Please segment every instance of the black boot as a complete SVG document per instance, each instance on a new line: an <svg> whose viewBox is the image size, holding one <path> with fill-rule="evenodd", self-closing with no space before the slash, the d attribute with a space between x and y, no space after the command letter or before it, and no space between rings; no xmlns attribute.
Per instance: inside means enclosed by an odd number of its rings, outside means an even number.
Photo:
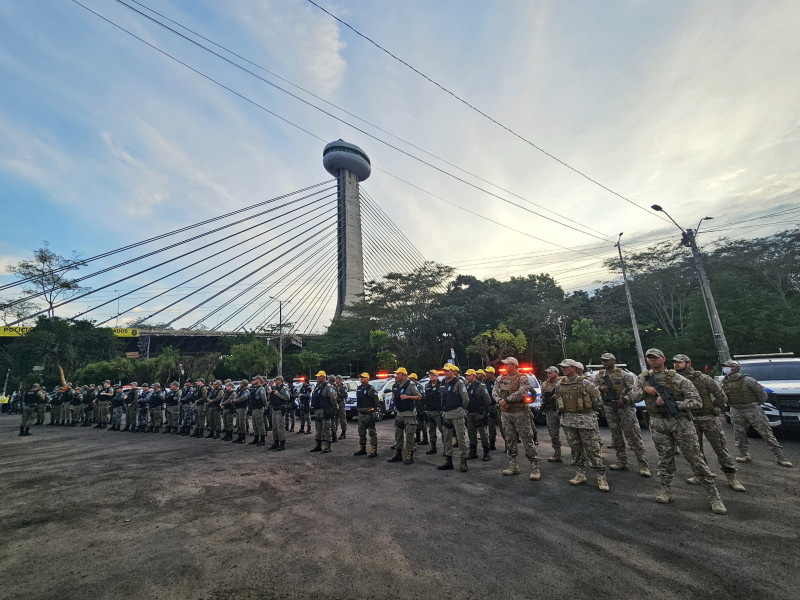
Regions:
<svg viewBox="0 0 800 600"><path fill-rule="evenodd" d="M331 435L331 442L337 442L337 437L335 432L334 431Z"/></svg>
<svg viewBox="0 0 800 600"><path fill-rule="evenodd" d="M220 439L223 441L231 441L232 439L232 432L230 431L226 431L225 434L226 435L222 438Z"/></svg>
<svg viewBox="0 0 800 600"><path fill-rule="evenodd" d="M315 446L311 450L310 452L321 452L322 450L322 448L321 441L317 441Z"/></svg>
<svg viewBox="0 0 800 600"><path fill-rule="evenodd" d="M179 429L176 425L176 427L172 427L171 429L172 434L177 434L179 433Z"/></svg>
<svg viewBox="0 0 800 600"><path fill-rule="evenodd" d="M254 438L248 445L256 445L259 443L260 439L260 435L255 435Z"/></svg>
<svg viewBox="0 0 800 600"><path fill-rule="evenodd" d="M496 450L496 445L494 440L491 440L489 443L489 450L492 451Z"/></svg>
<svg viewBox="0 0 800 600"><path fill-rule="evenodd" d="M181 431L180 435L183 436L188 436L189 434L189 427L188 427L185 426L181 428Z"/></svg>
<svg viewBox="0 0 800 600"><path fill-rule="evenodd" d="M393 456L389 459L386 461L389 463L403 462L402 451L398 449L395 449L395 452Z"/></svg>
<svg viewBox="0 0 800 600"><path fill-rule="evenodd" d="M410 450L407 454L406 459L403 461L405 465L408 465L413 464L413 456L414 452Z"/></svg>
<svg viewBox="0 0 800 600"><path fill-rule="evenodd" d="M267 449L272 450L276 450L278 449L280 444L278 440L274 440L273 444Z"/></svg>
<svg viewBox="0 0 800 600"><path fill-rule="evenodd" d="M489 446L484 444L483 449L483 456L481 460L485 462L490 460L489 451Z"/></svg>
<svg viewBox="0 0 800 600"><path fill-rule="evenodd" d="M365 444L359 444L359 447L358 451L354 452L354 456L356 456L367 455L366 446Z"/></svg>
<svg viewBox="0 0 800 600"><path fill-rule="evenodd" d="M426 455L433 455L437 454L437 452L436 441L431 441L430 444L430 449L426 451Z"/></svg>
<svg viewBox="0 0 800 600"><path fill-rule="evenodd" d="M420 443L420 431L417 431L415 434L415 442L418 446Z"/></svg>
<svg viewBox="0 0 800 600"><path fill-rule="evenodd" d="M339 438L341 440L346 439L346 432L343 430L340 435Z"/></svg>
<svg viewBox="0 0 800 600"><path fill-rule="evenodd" d="M470 444L470 448L469 453L467 457L468 460L472 459L476 459L478 458L477 449L477 444L474 445Z"/></svg>
<svg viewBox="0 0 800 600"><path fill-rule="evenodd" d="M214 434L214 439L220 439L220 433L219 431L215 431Z"/></svg>
<svg viewBox="0 0 800 600"><path fill-rule="evenodd" d="M445 456L445 463L437 467L438 470L453 470L454 468L452 460L452 457L448 456Z"/></svg>
<svg viewBox="0 0 800 600"><path fill-rule="evenodd" d="M245 436L245 434L239 434L239 435L238 439L233 443L242 444L246 443Z"/></svg>
<svg viewBox="0 0 800 600"><path fill-rule="evenodd" d="M24 427L21 426L19 430L19 436L24 436L25 434L25 432Z"/></svg>
<svg viewBox="0 0 800 600"><path fill-rule="evenodd" d="M283 451L286 449L285 446L286 441L285 440L281 440L279 443L278 451Z"/></svg>
<svg viewBox="0 0 800 600"><path fill-rule="evenodd" d="M127 424L126 425L124 429L121 430L123 431L129 431L130 429L130 424L125 423Z"/></svg>
<svg viewBox="0 0 800 600"><path fill-rule="evenodd" d="M100 429L102 428L102 424L98 422L93 428Z"/></svg>
<svg viewBox="0 0 800 600"><path fill-rule="evenodd" d="M215 432L213 431L209 431L207 435L204 437L207 439L216 437L215 436Z"/></svg>
<svg viewBox="0 0 800 600"><path fill-rule="evenodd" d="M377 445L372 445L370 455L369 453L368 458L374 458L378 456L377 449Z"/></svg>
<svg viewBox="0 0 800 600"><path fill-rule="evenodd" d="M422 441L419 442L419 445L428 445L429 443L429 439L427 430L423 430L422 435Z"/></svg>

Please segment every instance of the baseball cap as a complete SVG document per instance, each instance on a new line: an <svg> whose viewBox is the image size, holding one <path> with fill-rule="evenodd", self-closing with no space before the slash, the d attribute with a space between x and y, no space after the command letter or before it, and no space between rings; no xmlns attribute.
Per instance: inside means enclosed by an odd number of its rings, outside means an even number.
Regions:
<svg viewBox="0 0 800 600"><path fill-rule="evenodd" d="M416 380L418 379L418 375L414 372L412 372L409 376L410 379Z"/></svg>
<svg viewBox="0 0 800 600"><path fill-rule="evenodd" d="M142 388L148 388L150 387L148 383L143 383L142 386Z"/></svg>
<svg viewBox="0 0 800 600"><path fill-rule="evenodd" d="M568 367L566 366L578 368L583 366L581 365L577 361L570 359L564 359L558 366L563 367Z"/></svg>
<svg viewBox="0 0 800 600"><path fill-rule="evenodd" d="M327 375L325 371L319 371L316 375L316 377L327 377Z"/></svg>
<svg viewBox="0 0 800 600"><path fill-rule="evenodd" d="M514 357L508 357L500 362L504 364L512 364L516 366L520 366L518 360Z"/></svg>
<svg viewBox="0 0 800 600"><path fill-rule="evenodd" d="M601 361L612 360L616 360L616 357L611 353L605 353L600 357Z"/></svg>
<svg viewBox="0 0 800 600"><path fill-rule="evenodd" d="M482 369L478 369L476 372L476 374L481 374L485 375L485 371Z"/></svg>
<svg viewBox="0 0 800 600"><path fill-rule="evenodd" d="M741 365L740 364L739 362L734 360L730 360L723 363L723 366L733 367L737 367Z"/></svg>
<svg viewBox="0 0 800 600"><path fill-rule="evenodd" d="M477 375L477 372L473 369L468 369L465 373L465 375Z"/></svg>
<svg viewBox="0 0 800 600"><path fill-rule="evenodd" d="M396 369L395 373L399 373L403 374L408 375L408 373L405 367L398 367L400 368Z"/></svg>
<svg viewBox="0 0 800 600"><path fill-rule="evenodd" d="M645 353L646 358L650 356L654 357L658 357L665 358L664 352L659 349L655 348L649 348Z"/></svg>
<svg viewBox="0 0 800 600"><path fill-rule="evenodd" d="M689 357L687 355L683 354L675 354L677 355L673 356L672 360L676 362L689 362L691 361Z"/></svg>
<svg viewBox="0 0 800 600"><path fill-rule="evenodd" d="M546 372L557 372L560 370L555 366L551 366L546 369Z"/></svg>
<svg viewBox="0 0 800 600"><path fill-rule="evenodd" d="M457 366L452 363L447 363L443 366L443 370L448 371L448 370L457 371L459 370Z"/></svg>
<svg viewBox="0 0 800 600"><path fill-rule="evenodd" d="M496 373L496 371L494 367L492 366L488 366L485 370L486 373Z"/></svg>
<svg viewBox="0 0 800 600"><path fill-rule="evenodd" d="M362 372L360 376L361 378L365 378L369 379L370 377L369 373L365 372Z"/></svg>
<svg viewBox="0 0 800 600"><path fill-rule="evenodd" d="M277 375L274 379L274 380L278 381L276 380L284 381L284 377L281 375Z"/></svg>

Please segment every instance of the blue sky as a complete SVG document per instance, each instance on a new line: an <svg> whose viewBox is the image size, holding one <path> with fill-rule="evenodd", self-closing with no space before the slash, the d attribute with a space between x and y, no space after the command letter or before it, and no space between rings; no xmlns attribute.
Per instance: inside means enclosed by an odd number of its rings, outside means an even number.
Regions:
<svg viewBox="0 0 800 600"><path fill-rule="evenodd" d="M704 243L724 235L762 235L796 223L797 215L752 222L760 228L723 229L741 220L797 205L800 180L797 158L800 138L799 9L795 2L453 2L325 2L324 6L464 98L544 148L641 205L661 204L685 226L694 226L703 215L715 216ZM328 179L321 165L322 142L281 122L162 56L70 1L0 2L0 195L5 223L0 262L12 264L46 240L62 255L77 250L87 256ZM598 262L612 251L619 230L632 242L657 240L676 232L670 226L580 177L469 110L304 1L149 1L143 3L392 133L525 198L613 238L609 243L556 225L446 177L271 88L144 20L112 0L82 0L87 6L221 82L329 141L340 137L363 147L376 165L450 201L551 242L540 242L471 216L375 170L364 188L415 241L423 255L484 277L550 271L569 289L605 278ZM553 251L554 243L584 251L552 258L471 266L466 262L513 254ZM450 236L421 234L432 213L452 227ZM513 196L466 177L508 199Z"/></svg>

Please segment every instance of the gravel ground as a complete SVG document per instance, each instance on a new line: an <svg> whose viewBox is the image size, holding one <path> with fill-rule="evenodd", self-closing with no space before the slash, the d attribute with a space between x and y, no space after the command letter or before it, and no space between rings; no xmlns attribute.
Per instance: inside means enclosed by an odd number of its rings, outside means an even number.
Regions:
<svg viewBox="0 0 800 600"><path fill-rule="evenodd" d="M739 469L747 493L735 493L717 477L729 515L713 516L701 488L685 483L689 468L680 457L671 505L656 504L657 480L641 478L636 472L609 473L611 492L604 494L593 485L572 488L570 463L552 464L543 461L551 452L545 428L540 428L543 479L534 483L525 476L503 477L504 455L495 451L490 462L470 461L470 473L436 471L442 457L417 452L414 465L386 464L394 430L391 419L378 424L380 459L352 456L357 444L356 425L351 421L347 439L333 444L333 454L309 453L313 436L288 434L287 451L278 453L214 440L80 428L37 426L30 437L18 437L18 415L1 415L0 420L0 599L173 598L177 599L364 598L512 599L517 598L799 598L800 469L779 468L761 440L750 440L755 463ZM800 442L784 438L787 457L800 467ZM656 460L648 430L643 432L654 473ZM606 444L609 430L600 429Z"/></svg>

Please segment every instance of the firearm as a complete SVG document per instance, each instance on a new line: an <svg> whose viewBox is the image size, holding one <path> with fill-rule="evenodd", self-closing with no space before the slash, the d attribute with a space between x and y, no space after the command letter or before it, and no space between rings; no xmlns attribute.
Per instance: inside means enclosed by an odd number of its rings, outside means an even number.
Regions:
<svg viewBox="0 0 800 600"><path fill-rule="evenodd" d="M648 383L655 389L667 408L671 416L676 418L681 414L678 406L668 389L664 384L657 381L652 373L648 375Z"/></svg>
<svg viewBox="0 0 800 600"><path fill-rule="evenodd" d="M607 388L603 398L604 402L608 403L617 402L618 400L618 394L614 388L612 383L608 374L604 374L602 379L604 384Z"/></svg>

